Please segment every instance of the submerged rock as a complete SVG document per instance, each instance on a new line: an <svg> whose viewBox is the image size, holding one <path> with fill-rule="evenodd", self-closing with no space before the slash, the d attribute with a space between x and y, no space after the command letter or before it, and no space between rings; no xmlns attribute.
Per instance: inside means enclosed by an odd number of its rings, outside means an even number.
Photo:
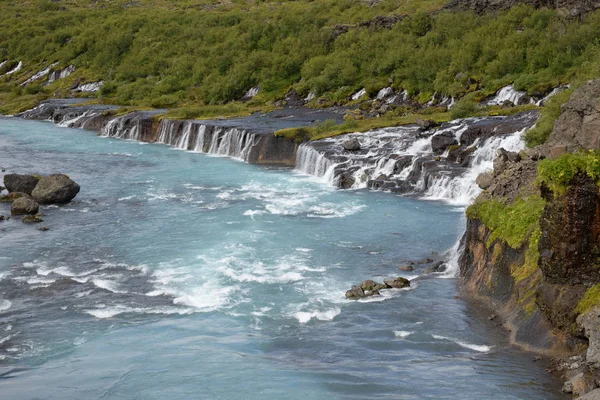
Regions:
<svg viewBox="0 0 600 400"><path fill-rule="evenodd" d="M404 271L413 271L414 269L415 268L409 265L404 265L399 267L399 270Z"/></svg>
<svg viewBox="0 0 600 400"><path fill-rule="evenodd" d="M39 178L32 175L20 174L8 174L4 176L4 184L6 188L10 192L21 192L30 195L37 184L39 180Z"/></svg>
<svg viewBox="0 0 600 400"><path fill-rule="evenodd" d="M345 293L345 297L351 299L357 299L365 297L365 293L364 293L363 289L357 286L352 286L352 288Z"/></svg>
<svg viewBox="0 0 600 400"><path fill-rule="evenodd" d="M28 215L24 217L23 216L22 221L24 223L40 223L44 221L44 220L36 215Z"/></svg>
<svg viewBox="0 0 600 400"><path fill-rule="evenodd" d="M60 174L56 174L41 178L31 195L41 204L46 204L67 203L73 199L77 195L80 190L80 186L66 175Z"/></svg>
<svg viewBox="0 0 600 400"><path fill-rule="evenodd" d="M36 201L31 198L27 196L23 196L13 201L11 208L11 215L17 215L36 214L39 210L39 205Z"/></svg>

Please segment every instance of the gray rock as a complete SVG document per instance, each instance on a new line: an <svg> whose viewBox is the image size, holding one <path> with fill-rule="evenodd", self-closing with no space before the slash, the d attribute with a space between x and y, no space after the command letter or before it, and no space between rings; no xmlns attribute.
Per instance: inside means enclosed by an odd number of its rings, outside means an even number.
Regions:
<svg viewBox="0 0 600 400"><path fill-rule="evenodd" d="M432 151L438 154L442 153L449 147L453 145L457 145L458 143L453 132L443 132L435 135L431 139L431 143Z"/></svg>
<svg viewBox="0 0 600 400"><path fill-rule="evenodd" d="M22 220L23 223L39 223L43 222L43 219L42 219L36 215L28 215L22 218Z"/></svg>
<svg viewBox="0 0 600 400"><path fill-rule="evenodd" d="M385 279L384 282L389 288L402 288L409 287L411 282L407 279L402 277L397 277L399 278L395 278Z"/></svg>
<svg viewBox="0 0 600 400"><path fill-rule="evenodd" d="M578 400L600 400L600 389L596 389L590 392L589 392L578 398Z"/></svg>
<svg viewBox="0 0 600 400"><path fill-rule="evenodd" d="M418 118L416 121L416 123L421 129L422 130L428 130L433 128L437 126L437 124L434 120L428 119L423 120L425 119Z"/></svg>
<svg viewBox="0 0 600 400"><path fill-rule="evenodd" d="M493 176L489 173L484 173L479 175L476 179L476 183L481 189L485 190L489 188L493 183L494 181Z"/></svg>
<svg viewBox="0 0 600 400"><path fill-rule="evenodd" d="M372 280L365 280L367 281L363 281L360 285L360 287L365 293L368 291L372 292L373 291L378 291L387 287L386 285L376 282Z"/></svg>
<svg viewBox="0 0 600 400"><path fill-rule="evenodd" d="M15 200L21 197L28 196L24 193L18 192L14 192L1 196L0 197L0 202L11 203Z"/></svg>
<svg viewBox="0 0 600 400"><path fill-rule="evenodd" d="M357 151L361 149L361 145L357 138L352 138L347 140L343 143L343 145L344 149L348 151Z"/></svg>
<svg viewBox="0 0 600 400"><path fill-rule="evenodd" d="M41 204L46 204L67 203L73 199L77 195L80 190L80 186L66 175L60 174L56 174L41 178L32 193L32 196Z"/></svg>
<svg viewBox="0 0 600 400"><path fill-rule="evenodd" d="M412 271L415 269L412 266L408 265L404 265L399 267L399 270L404 271Z"/></svg>
<svg viewBox="0 0 600 400"><path fill-rule="evenodd" d="M39 180L37 177L31 175L21 174L8 174L4 176L4 184L8 192L21 192L30 195L37 184Z"/></svg>
<svg viewBox="0 0 600 400"><path fill-rule="evenodd" d="M589 343L586 355L586 361L595 363L600 362L600 305L577 317L577 321L578 325L583 326L585 334L589 341Z"/></svg>
<svg viewBox="0 0 600 400"><path fill-rule="evenodd" d="M358 299L364 297L365 295L364 290L357 286L352 286L352 288L345 293L345 297L351 299Z"/></svg>
<svg viewBox="0 0 600 400"><path fill-rule="evenodd" d="M446 266L444 262L443 261L440 261L433 263L430 267L425 270L425 273L432 273L439 272L443 272L446 270Z"/></svg>
<svg viewBox="0 0 600 400"><path fill-rule="evenodd" d="M31 198L27 196L23 196L13 201L11 208L11 215L19 215L36 214L39 210L39 205L36 201Z"/></svg>

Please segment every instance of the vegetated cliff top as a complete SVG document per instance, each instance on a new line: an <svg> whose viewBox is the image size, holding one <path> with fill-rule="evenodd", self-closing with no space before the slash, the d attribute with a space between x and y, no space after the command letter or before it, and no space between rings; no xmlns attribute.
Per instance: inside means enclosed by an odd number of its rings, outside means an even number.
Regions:
<svg viewBox="0 0 600 400"><path fill-rule="evenodd" d="M70 96L72 88L84 83L103 81L104 85L94 96L114 104L163 108L177 108L225 103L240 99L252 88L259 87L258 95L251 100L252 105L263 105L282 99L292 87L302 99L312 93L316 107L347 103L355 92L365 87L367 98L373 98L381 88L390 86L397 92L405 91L422 105L434 96L461 98L470 93L477 102L509 84L540 97L558 85L597 76L600 69L600 49L595 44L600 37L600 12L590 13L580 20L565 18L554 10L521 5L494 15L478 15L466 11L430 13L443 7L445 0L382 0L374 3L355 0L233 2L143 0L129 1L40 0L28 2L0 2L0 63L7 61L0 69L0 112L17 111L47 97ZM26 81L53 64L55 69L73 66L77 69L66 78L49 83L41 79ZM383 15L395 23L365 24ZM7 75L20 61L23 67L17 72ZM339 26L352 27L340 31Z"/></svg>

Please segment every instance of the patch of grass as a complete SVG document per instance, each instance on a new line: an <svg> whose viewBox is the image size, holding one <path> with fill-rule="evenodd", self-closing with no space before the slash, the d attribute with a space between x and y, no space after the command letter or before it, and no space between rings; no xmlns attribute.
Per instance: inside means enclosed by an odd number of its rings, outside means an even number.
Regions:
<svg viewBox="0 0 600 400"><path fill-rule="evenodd" d="M571 154L565 154L554 160L546 159L541 162L538 168L538 182L545 185L556 194L560 195L565 193L575 176L579 173L585 173L600 185L600 152L589 150L591 151Z"/></svg>
<svg viewBox="0 0 600 400"><path fill-rule="evenodd" d="M572 87L553 96L548 100L542 109L540 117L535 126L527 131L525 134L525 140L528 147L534 147L545 143L548 139L554 127L555 122L561 114L561 106L568 101L575 88Z"/></svg>
<svg viewBox="0 0 600 400"><path fill-rule="evenodd" d="M596 305L600 305L600 284L596 284L596 285L588 289L580 301L575 309L576 313L582 314L586 312Z"/></svg>
<svg viewBox="0 0 600 400"><path fill-rule="evenodd" d="M517 199L513 204L508 204L495 200L488 200L476 202L467 209L467 217L473 219L479 219L491 230L491 234L489 244L498 238L502 239L507 242L509 246L515 249L521 248L525 242L532 234L538 225L545 203L543 199L537 196Z"/></svg>
<svg viewBox="0 0 600 400"><path fill-rule="evenodd" d="M223 117L231 117L248 116L256 112L268 112L275 108L271 106L259 105L252 106L244 103L233 102L222 105L192 105L171 109L161 116L161 118L176 119L207 119Z"/></svg>
<svg viewBox="0 0 600 400"><path fill-rule="evenodd" d="M541 235L541 230L539 224L534 230L531 235L528 242L528 247L523 265L511 271L511 273L516 283L518 283L526 279L539 270L538 266L539 254L539 242Z"/></svg>
<svg viewBox="0 0 600 400"><path fill-rule="evenodd" d="M275 132L275 136L282 136L295 141L300 142L308 140L316 140L348 133L359 132L364 132L370 130L416 123L417 119L426 117L420 114L407 114L409 115L397 116L387 115L381 118L363 119L361 120L349 119L340 124L335 124L330 121L312 127L290 128L280 130ZM449 113L439 113L435 114L428 114L426 118L431 119L439 123L449 121L451 118Z"/></svg>

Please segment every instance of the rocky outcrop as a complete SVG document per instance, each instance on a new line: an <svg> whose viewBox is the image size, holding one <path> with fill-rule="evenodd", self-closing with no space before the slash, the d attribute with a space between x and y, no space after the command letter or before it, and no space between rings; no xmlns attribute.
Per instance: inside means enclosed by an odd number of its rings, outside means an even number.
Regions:
<svg viewBox="0 0 600 400"><path fill-rule="evenodd" d="M36 176L23 174L8 174L4 176L4 185L6 189L10 192L20 192L25 194L30 195L40 179Z"/></svg>
<svg viewBox="0 0 600 400"><path fill-rule="evenodd" d="M32 193L33 198L41 204L56 204L67 203L73 199L80 191L80 186L66 175L60 174L55 174L46 177L42 177L36 186Z"/></svg>
<svg viewBox="0 0 600 400"><path fill-rule="evenodd" d="M522 242L514 242L484 223L484 214L471 213L462 242L463 250L459 263L464 292L491 306L510 331L513 342L532 350L554 355L572 355L556 369L562 371L566 380L564 391L577 397L598 387L600 383L600 305L591 295L600 283L600 190L596 179L583 170L570 176L563 189L552 190L537 178L539 161L546 157L554 158L563 153L584 150L598 150L600 146L600 80L586 84L575 92L565 105L547 144L521 153L499 151L495 160L493 172L479 177L476 182L485 189L476 202L481 203L492 201L505 207L530 199L538 199L541 213L536 215L533 226Z"/></svg>
<svg viewBox="0 0 600 400"><path fill-rule="evenodd" d="M400 289L410 287L410 281L402 277L384 279L384 283L380 283L370 280L363 281L359 286L354 285L352 288L345 293L345 297L349 299L356 300L362 299L362 298L380 295L380 290L389 289Z"/></svg>
<svg viewBox="0 0 600 400"><path fill-rule="evenodd" d="M544 155L555 158L566 152L573 152L584 149L600 149L600 113L600 80L589 81L573 92L570 100L561 107L561 115L555 123L555 127L549 138L548 142L542 148Z"/></svg>

